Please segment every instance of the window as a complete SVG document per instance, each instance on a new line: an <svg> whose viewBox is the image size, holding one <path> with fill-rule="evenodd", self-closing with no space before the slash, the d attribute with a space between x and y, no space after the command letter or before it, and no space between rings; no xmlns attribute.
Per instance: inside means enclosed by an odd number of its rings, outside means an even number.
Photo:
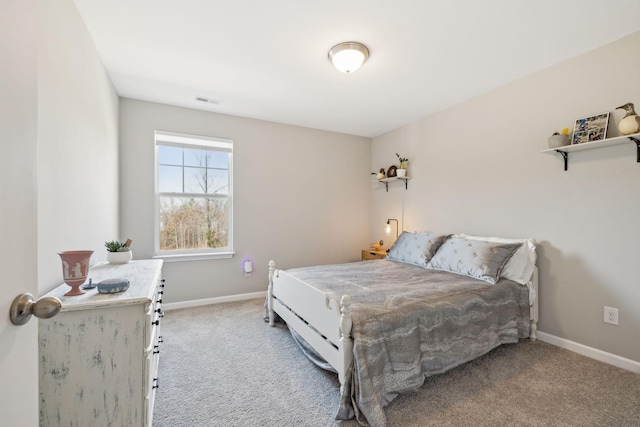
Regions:
<svg viewBox="0 0 640 427"><path fill-rule="evenodd" d="M231 140L182 134L160 131L155 131L156 157L156 239L155 250L156 256L171 260L232 257L233 253L232 238L232 160L233 144Z"/></svg>

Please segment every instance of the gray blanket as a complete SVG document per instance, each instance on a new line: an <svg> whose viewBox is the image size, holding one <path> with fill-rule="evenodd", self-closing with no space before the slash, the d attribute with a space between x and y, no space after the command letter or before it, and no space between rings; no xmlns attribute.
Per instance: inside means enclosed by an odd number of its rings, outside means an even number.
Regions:
<svg viewBox="0 0 640 427"><path fill-rule="evenodd" d="M529 335L528 287L503 279L494 285L468 277L387 260L375 260L355 263L288 269L288 273L328 293L338 301L343 294L351 294L354 344L354 363L347 374L336 419L345 420L355 416L362 425L386 426L386 418L383 408L399 394L417 390L428 376L441 373L484 354L503 343L513 343Z"/></svg>

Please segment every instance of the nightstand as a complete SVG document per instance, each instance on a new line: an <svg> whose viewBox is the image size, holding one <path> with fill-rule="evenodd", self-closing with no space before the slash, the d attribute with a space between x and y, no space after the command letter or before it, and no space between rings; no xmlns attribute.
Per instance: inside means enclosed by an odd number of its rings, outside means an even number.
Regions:
<svg viewBox="0 0 640 427"><path fill-rule="evenodd" d="M368 249L363 249L361 252L362 261L369 260L379 259L383 259L387 256L387 251L383 249L382 250Z"/></svg>

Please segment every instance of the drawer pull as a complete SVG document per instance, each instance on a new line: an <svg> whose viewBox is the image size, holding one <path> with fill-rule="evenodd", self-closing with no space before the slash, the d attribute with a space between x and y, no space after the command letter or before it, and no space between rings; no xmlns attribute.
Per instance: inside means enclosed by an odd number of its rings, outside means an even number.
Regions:
<svg viewBox="0 0 640 427"><path fill-rule="evenodd" d="M158 336L158 343L163 343L163 338L162 336Z"/></svg>
<svg viewBox="0 0 640 427"><path fill-rule="evenodd" d="M160 287L163 288L165 287L165 279L161 279L161 283Z"/></svg>
<svg viewBox="0 0 640 427"><path fill-rule="evenodd" d="M162 304L162 299L160 299L156 302L160 304L161 302Z"/></svg>
<svg viewBox="0 0 640 427"><path fill-rule="evenodd" d="M158 320L151 322L152 325L157 325L155 326L159 325L160 321Z"/></svg>
<svg viewBox="0 0 640 427"><path fill-rule="evenodd" d="M155 389L159 388L158 378L154 378L153 383L154 381L154 386L153 384L152 388Z"/></svg>

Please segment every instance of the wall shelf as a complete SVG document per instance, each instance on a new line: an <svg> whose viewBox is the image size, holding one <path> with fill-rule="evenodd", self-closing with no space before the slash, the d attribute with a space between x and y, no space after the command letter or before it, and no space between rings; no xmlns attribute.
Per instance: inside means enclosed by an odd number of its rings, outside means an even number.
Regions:
<svg viewBox="0 0 640 427"><path fill-rule="evenodd" d="M400 181L404 181L405 185L405 190L408 189L408 181L412 178L408 176L404 176L406 177L394 177L381 179L375 180L378 182L385 184L386 191L388 192L388 184L391 182Z"/></svg>
<svg viewBox="0 0 640 427"><path fill-rule="evenodd" d="M541 153L558 153L564 158L564 170L568 171L568 161L569 153L585 150L605 147L628 143L635 142L637 146L637 162L640 163L640 133L629 135L627 135L605 139L600 141L596 141L554 148L542 150Z"/></svg>

